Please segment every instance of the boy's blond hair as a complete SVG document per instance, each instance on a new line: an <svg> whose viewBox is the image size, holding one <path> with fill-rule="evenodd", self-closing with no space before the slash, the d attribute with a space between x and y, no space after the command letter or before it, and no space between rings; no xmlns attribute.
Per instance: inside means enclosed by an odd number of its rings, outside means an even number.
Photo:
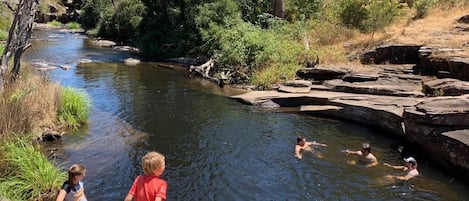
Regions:
<svg viewBox="0 0 469 201"><path fill-rule="evenodd" d="M146 155L142 157L142 167L145 174L148 175L153 176L153 172L157 169L162 168L165 159L164 155L161 154L153 151L146 154Z"/></svg>

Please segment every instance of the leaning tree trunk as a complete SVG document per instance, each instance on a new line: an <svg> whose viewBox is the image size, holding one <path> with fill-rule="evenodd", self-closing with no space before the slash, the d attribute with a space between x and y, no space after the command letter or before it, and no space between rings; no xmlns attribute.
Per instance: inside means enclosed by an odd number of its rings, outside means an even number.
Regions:
<svg viewBox="0 0 469 201"><path fill-rule="evenodd" d="M8 68L8 64L9 60L12 55L14 56L14 62L13 67L11 71L11 80L14 81L17 77L19 75L21 63L21 57L23 53L30 45L30 39L32 31L32 28L36 13L38 9L39 0L20 0L17 8L15 11L15 16L9 31L9 36L3 53L1 57L0 76L0 90L3 90L4 85L5 81L6 72Z"/></svg>

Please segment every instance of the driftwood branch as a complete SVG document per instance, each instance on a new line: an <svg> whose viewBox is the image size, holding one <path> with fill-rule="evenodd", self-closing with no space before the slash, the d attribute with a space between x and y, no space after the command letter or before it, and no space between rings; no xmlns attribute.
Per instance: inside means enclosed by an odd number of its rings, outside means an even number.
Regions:
<svg viewBox="0 0 469 201"><path fill-rule="evenodd" d="M212 70L216 63L216 60L212 59L210 59L210 60L203 64L198 66L195 66L191 65L189 69L190 72L194 72L199 75L206 79L210 80L216 83L220 86L223 86L224 84L222 79L219 79L210 75L210 71Z"/></svg>

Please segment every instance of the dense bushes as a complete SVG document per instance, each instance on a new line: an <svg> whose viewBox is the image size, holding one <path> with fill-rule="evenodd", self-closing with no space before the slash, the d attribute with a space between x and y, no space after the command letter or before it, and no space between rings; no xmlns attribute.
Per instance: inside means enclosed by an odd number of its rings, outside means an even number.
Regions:
<svg viewBox="0 0 469 201"><path fill-rule="evenodd" d="M138 28L142 20L146 10L146 8L140 0L124 0L120 1L102 0L84 0L81 5L83 14L81 15L80 22L83 28L95 31L93 32L100 36L119 41L127 42L131 41L137 37L139 32Z"/></svg>
<svg viewBox="0 0 469 201"><path fill-rule="evenodd" d="M372 34L381 30L403 15L413 11L415 18L423 17L429 9L436 5L458 6L467 4L468 0L457 1L453 0L296 0L284 1L285 9L285 19L280 19L272 15L272 1L252 0L185 0L181 1L145 0L132 1L128 0L117 1L105 0L84 0L82 21L85 28L95 28L97 34L124 41L130 39L138 45L145 55L151 58L162 58L182 56L199 56L217 58L220 70L247 72L251 82L267 85L283 79L291 78L292 72L306 60L320 56L322 61L344 61L346 57L331 46L349 39L357 33ZM280 77L266 76L260 75L275 74ZM271 77L270 81L261 77ZM278 73L268 73L263 71L272 71Z"/></svg>

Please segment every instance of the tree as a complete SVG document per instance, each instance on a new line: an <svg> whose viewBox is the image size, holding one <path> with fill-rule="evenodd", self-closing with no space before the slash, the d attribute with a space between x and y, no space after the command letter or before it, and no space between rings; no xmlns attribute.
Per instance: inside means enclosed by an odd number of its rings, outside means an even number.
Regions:
<svg viewBox="0 0 469 201"><path fill-rule="evenodd" d="M285 15L285 11L284 0L273 0L272 3L272 7L273 15L275 16L283 19Z"/></svg>
<svg viewBox="0 0 469 201"><path fill-rule="evenodd" d="M39 0L19 0L16 10L9 7L15 14L12 24L9 30L9 35L5 47L4 51L0 59L1 66L0 67L0 90L3 90L4 86L6 73L8 66L9 59L13 56L13 67L11 71L11 76L10 80L13 81L16 79L19 74L21 65L20 60L23 53L31 44L30 39L32 31L32 27L39 4Z"/></svg>

